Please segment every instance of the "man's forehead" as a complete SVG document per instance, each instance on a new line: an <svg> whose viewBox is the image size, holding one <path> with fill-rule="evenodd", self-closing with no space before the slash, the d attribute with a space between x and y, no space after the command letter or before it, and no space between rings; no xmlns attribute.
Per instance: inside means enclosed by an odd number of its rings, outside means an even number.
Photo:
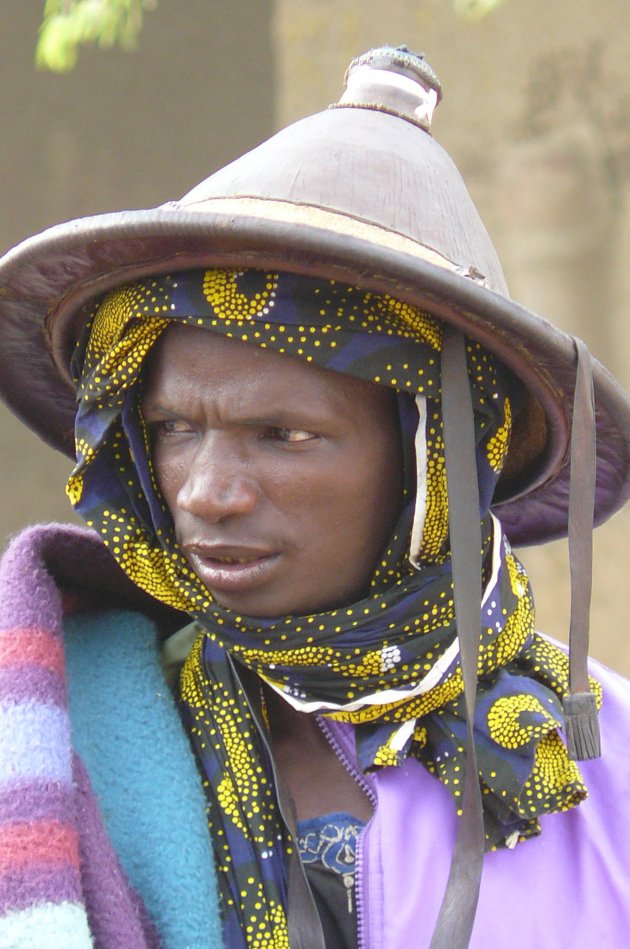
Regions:
<svg viewBox="0 0 630 949"><path fill-rule="evenodd" d="M308 398L316 398L339 410L347 400L360 402L382 389L384 399L389 397L390 389L345 374L325 369L291 354L283 353L211 332L205 329L178 324L170 326L163 335L146 367L144 388L145 398L153 399L178 391L190 397L204 393L232 398L236 405L259 400L261 409L266 405L291 409L299 405L306 410Z"/></svg>

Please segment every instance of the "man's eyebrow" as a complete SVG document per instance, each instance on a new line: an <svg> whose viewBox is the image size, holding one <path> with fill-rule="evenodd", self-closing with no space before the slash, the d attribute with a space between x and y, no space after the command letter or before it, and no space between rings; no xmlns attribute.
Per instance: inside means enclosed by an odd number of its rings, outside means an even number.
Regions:
<svg viewBox="0 0 630 949"><path fill-rule="evenodd" d="M325 421L320 414L315 414L305 406L282 406L268 408L264 407L258 411L249 407L240 412L238 405L232 405L230 411L230 421L239 425L257 427L288 427L308 430L325 426ZM186 413L186 405L173 405L164 400L157 394L154 398L149 395L141 400L142 413L148 413L167 416L178 416Z"/></svg>
<svg viewBox="0 0 630 949"><path fill-rule="evenodd" d="M161 402L160 397L150 395L143 395L140 400L140 405L143 412L149 411L166 414L172 414L174 411L173 407L169 408Z"/></svg>
<svg viewBox="0 0 630 949"><path fill-rule="evenodd" d="M280 408L276 410L263 410L259 413L249 411L239 416L236 411L234 420L237 424L264 427L281 427L304 428L320 427L323 423L321 417L300 409Z"/></svg>

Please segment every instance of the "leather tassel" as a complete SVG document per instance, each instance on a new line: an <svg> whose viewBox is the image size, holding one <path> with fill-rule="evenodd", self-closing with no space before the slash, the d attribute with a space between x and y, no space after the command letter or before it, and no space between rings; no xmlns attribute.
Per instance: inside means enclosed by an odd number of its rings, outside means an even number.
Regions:
<svg viewBox="0 0 630 949"><path fill-rule="evenodd" d="M574 760L584 760L599 757L601 753L598 714L595 697L589 690L588 665L589 621L592 578L592 542L593 518L596 478L596 442L594 397L590 355L584 341L574 338L576 354L576 380L573 410L571 446L571 470L568 531L571 584L571 601L569 663L569 692L563 700L568 756Z"/></svg>
<svg viewBox="0 0 630 949"><path fill-rule="evenodd" d="M572 694L565 696L563 703L568 754L572 760L586 760L599 757L601 753L601 748L599 724L595 696L591 691Z"/></svg>

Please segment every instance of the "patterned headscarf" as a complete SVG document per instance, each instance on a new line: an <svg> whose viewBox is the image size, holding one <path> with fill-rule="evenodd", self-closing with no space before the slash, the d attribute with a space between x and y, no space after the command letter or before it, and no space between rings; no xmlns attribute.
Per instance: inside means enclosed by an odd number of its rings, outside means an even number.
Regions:
<svg viewBox="0 0 630 949"><path fill-rule="evenodd" d="M294 845L279 817L269 761L235 669L244 665L296 707L355 724L360 765L365 769L399 764L413 754L461 801L466 727L451 577L440 379L441 324L428 314L393 298L330 281L259 271L189 271L147 279L114 291L101 302L78 343L73 366L79 403L76 425L77 464L67 488L76 510L96 529L129 577L154 597L195 617L202 629L182 672L182 703L191 738L203 770L220 881L227 945L282 946L286 927L286 855ZM312 616L242 617L218 605L191 569L175 539L171 516L158 488L141 407L143 367L152 348L172 322L198 327L393 388L397 393L405 466L403 509L363 600ZM513 400L501 365L477 343L468 339L466 349L474 412L483 550L483 597L475 731L488 849L509 845L539 832L538 816L574 806L586 795L576 764L569 760L559 734L568 670L565 655L534 633L533 601L528 581L489 505L509 447Z"/></svg>

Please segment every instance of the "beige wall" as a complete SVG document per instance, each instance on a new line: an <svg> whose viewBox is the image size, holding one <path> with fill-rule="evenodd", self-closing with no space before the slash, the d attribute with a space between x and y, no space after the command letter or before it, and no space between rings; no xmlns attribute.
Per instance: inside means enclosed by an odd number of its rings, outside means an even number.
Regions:
<svg viewBox="0 0 630 949"><path fill-rule="evenodd" d="M265 0L161 0L155 12L147 14L138 49L131 54L90 49L81 52L77 68L67 76L36 72L32 61L43 3L3 0L0 45L0 251L51 224L90 213L154 205L181 194L218 167L268 136L272 129L274 80L270 31L270 3ZM29 522L72 518L63 490L70 463L43 446L0 406L0 441L2 448L0 514L0 540ZM25 366L24 385L37 385Z"/></svg>
<svg viewBox="0 0 630 949"><path fill-rule="evenodd" d="M509 0L481 22L469 23L457 18L449 0L318 0L275 0L278 126L338 98L346 65L353 56L375 45L404 43L423 52L440 77L446 94L434 120L434 134L456 159L497 245L514 297L587 341L591 349L630 387L630 269L625 265L630 253L630 137L628 121L630 110L630 4L623 0ZM630 573L630 511L626 511L596 532L592 652L630 675L630 645L624 596ZM560 543L520 553L534 580L540 628L564 639L568 625L568 589L565 545Z"/></svg>

